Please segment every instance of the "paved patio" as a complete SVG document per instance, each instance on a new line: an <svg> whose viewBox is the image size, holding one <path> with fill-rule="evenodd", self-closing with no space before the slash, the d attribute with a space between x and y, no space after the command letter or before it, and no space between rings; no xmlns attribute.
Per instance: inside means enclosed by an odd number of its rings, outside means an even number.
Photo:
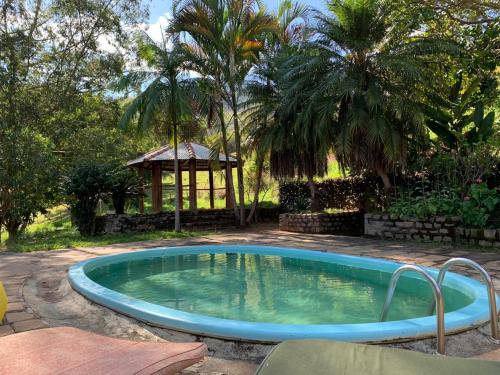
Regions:
<svg viewBox="0 0 500 375"><path fill-rule="evenodd" d="M228 243L249 244L262 244L278 246L297 247L316 250L389 259L401 262L429 266L438 266L451 257L466 257L474 260L483 266L490 274L494 280L497 290L500 290L500 248L497 252L466 248L455 248L448 245L423 244L326 235L317 235L281 232L274 226L256 226L243 231L237 230L194 238L113 245L101 247L46 251L21 254L4 252L0 254L0 279L4 283L9 299L8 311L3 323L0 323L0 336L36 329L52 325L72 325L106 334L148 340L160 340L166 337L156 335L157 331L152 327L135 324L129 318L119 317L120 322L113 325L113 331L101 327L110 326L110 316L118 315L96 305L91 307L102 320L98 322L88 317L86 323L78 311L72 311L73 319L52 307L65 302L67 306L77 300L75 306L82 303L83 298L72 291L66 290L63 294L61 285L66 285L65 276L67 268L76 262L101 255L139 250L148 247ZM486 353L492 358L500 360L500 347L487 339L489 327L483 327L472 331L448 337L451 355L468 356ZM212 374L240 374L251 373L255 367L255 363L223 359L216 356L183 372L187 374L197 373ZM432 338L418 342L397 345L417 350L428 351L429 345L420 342L432 342ZM469 269L461 269L463 273L476 277ZM72 292L71 298L64 302L62 296ZM243 351L244 346L237 349Z"/></svg>

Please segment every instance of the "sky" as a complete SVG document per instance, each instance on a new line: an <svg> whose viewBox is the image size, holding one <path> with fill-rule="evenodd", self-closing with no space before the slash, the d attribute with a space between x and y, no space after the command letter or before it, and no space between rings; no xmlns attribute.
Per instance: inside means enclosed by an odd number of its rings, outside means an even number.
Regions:
<svg viewBox="0 0 500 375"><path fill-rule="evenodd" d="M150 27L155 28L159 28L160 25L165 25L167 18L166 20L165 14L171 11L172 0L142 0L149 3L150 7L149 6L150 14L149 21ZM319 9L324 9L324 4L326 0L301 0L300 3L307 4ZM271 9L276 9L279 2L279 0L264 0L265 4Z"/></svg>

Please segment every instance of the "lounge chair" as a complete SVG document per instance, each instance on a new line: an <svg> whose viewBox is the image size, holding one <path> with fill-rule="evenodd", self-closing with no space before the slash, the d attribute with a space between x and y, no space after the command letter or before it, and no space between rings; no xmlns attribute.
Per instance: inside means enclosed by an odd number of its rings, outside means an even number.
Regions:
<svg viewBox="0 0 500 375"><path fill-rule="evenodd" d="M295 375L321 375L325 374L332 375L471 375L475 374L486 375L500 375L500 362L433 355L412 351L385 347L321 340L301 340L299 341L287 341L277 345L265 359L258 369L255 375L274 375L278 374Z"/></svg>
<svg viewBox="0 0 500 375"><path fill-rule="evenodd" d="M13 334L0 338L0 374L36 375L74 375L135 374L139 375L154 374L168 375L176 373L202 360L208 351L204 343L166 343L141 342L112 338L69 327L56 327ZM3 319L7 306L7 297L2 284L0 282L0 323Z"/></svg>

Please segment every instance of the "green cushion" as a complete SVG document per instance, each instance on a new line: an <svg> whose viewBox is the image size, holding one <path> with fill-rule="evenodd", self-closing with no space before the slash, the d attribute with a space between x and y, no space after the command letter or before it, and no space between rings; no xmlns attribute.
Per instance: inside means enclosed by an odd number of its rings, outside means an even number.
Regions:
<svg viewBox="0 0 500 375"><path fill-rule="evenodd" d="M313 374L346 375L438 375L469 375L473 374L488 375L500 375L500 362L459 358L426 354L418 352L371 345L367 345L321 340L302 340L300 341L287 341L280 344L269 354L257 370L256 375L274 375L278 374L297 375Z"/></svg>

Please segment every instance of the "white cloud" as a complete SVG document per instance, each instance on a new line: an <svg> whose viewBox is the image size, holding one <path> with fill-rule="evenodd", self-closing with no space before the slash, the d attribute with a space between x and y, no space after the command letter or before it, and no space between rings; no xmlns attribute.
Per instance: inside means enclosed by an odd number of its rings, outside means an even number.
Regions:
<svg viewBox="0 0 500 375"><path fill-rule="evenodd" d="M119 50L118 49L115 42L113 37L109 35L100 35L97 40L98 45L100 50L104 52L113 53L117 52Z"/></svg>
<svg viewBox="0 0 500 375"><path fill-rule="evenodd" d="M139 30L146 32L151 38L153 40L158 43L163 43L162 32L165 33L165 31L168 27L170 23L170 13L166 12L166 13L158 17L154 23L143 23L134 28L129 28L128 32L133 33ZM98 44L100 49L105 52L113 53L118 51L117 44L112 35L101 35L98 39ZM121 52L127 52L120 49ZM167 46L171 44L168 42Z"/></svg>
<svg viewBox="0 0 500 375"><path fill-rule="evenodd" d="M143 30L146 31L149 36L157 43L162 43L163 41L162 35L168 27L171 21L170 13L166 12L156 20L156 22L148 24L143 24L139 27Z"/></svg>

